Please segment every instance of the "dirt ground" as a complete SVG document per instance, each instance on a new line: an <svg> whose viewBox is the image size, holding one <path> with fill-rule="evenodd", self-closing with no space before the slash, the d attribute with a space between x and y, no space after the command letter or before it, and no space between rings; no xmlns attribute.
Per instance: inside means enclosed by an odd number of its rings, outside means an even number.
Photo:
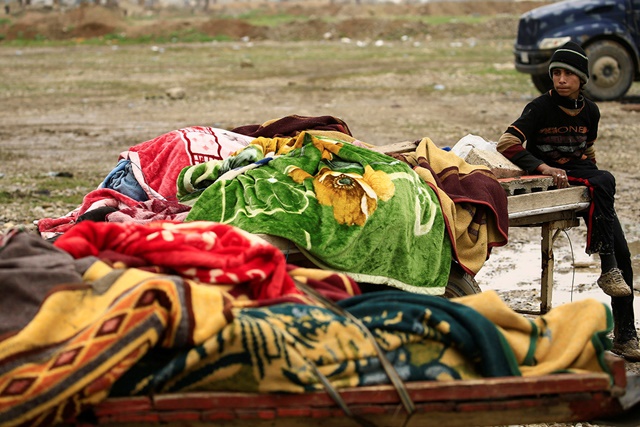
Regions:
<svg viewBox="0 0 640 427"><path fill-rule="evenodd" d="M122 3L119 9L96 7L18 11L0 25L0 124L0 231L21 223L31 227L34 219L62 216L78 205L82 195L95 188L115 165L120 151L174 129L194 125L232 128L294 114L309 116L332 115L344 120L358 139L377 145L429 137L439 146L450 146L469 133L494 141L537 93L527 77L513 72L511 51L519 15L543 2L468 1L405 5L365 5L330 3L242 3L214 5L208 13L179 10L145 10L134 4ZM620 101L600 103L602 118L597 148L598 164L617 175L617 209L633 252L635 271L640 267L640 206L638 202L640 141L640 88L636 82L627 96ZM79 41L115 33L135 37L169 35L192 27L211 35L227 34L231 41L200 43L134 44L84 44ZM521 244L539 241L539 230L512 229L510 245L495 252L482 276L482 286L491 287L503 272L524 261L518 258ZM253 6L310 18L278 27L253 26L242 18ZM409 17L418 15L484 17L484 19L429 25ZM535 297L509 285L500 293L516 306ZM67 45L40 44L29 46L8 43L18 37L68 40ZM485 63L465 57L467 53L484 52ZM572 251L583 252L579 230ZM388 20L389 14L406 15L406 19ZM568 247L566 239L558 240L559 251Z"/></svg>
<svg viewBox="0 0 640 427"><path fill-rule="evenodd" d="M469 1L404 4L363 5L334 3L215 3L207 14L177 10L143 10L137 4L122 2L119 9L90 6L65 9L37 8L16 12L7 20L0 20L0 73L1 165L5 187L13 174L27 175L43 171L67 170L87 179L102 178L112 167L119 151L175 128L191 125L208 125L229 128L293 114L338 116L347 122L356 138L377 145L429 137L439 146L450 146L469 133L494 141L536 93L527 76L517 73L518 84L503 83L505 73L513 69L511 52L520 13L545 3L541 1ZM599 163L618 175L619 214L635 241L640 207L635 201L638 178L636 157L640 86L636 82L624 100L600 104L602 118L598 151ZM189 44L139 45L108 43L96 47L79 43L88 39L115 33L138 37L172 33L190 27L209 34L224 34L234 41ZM273 27L252 25L240 18L256 8L310 19ZM413 15L486 17L483 21L430 25L408 18ZM52 46L42 43L32 47L8 44L19 35L24 39L68 40L68 46ZM28 212L9 212L0 217L0 223L29 221ZM474 49L490 56L478 69L478 59L468 60L462 55ZM360 57L339 49L343 45L363 47ZM318 50L317 57L303 57L306 50ZM167 95L170 90L178 90L173 98ZM386 19L391 14L405 19ZM343 57L321 57L322 53Z"/></svg>

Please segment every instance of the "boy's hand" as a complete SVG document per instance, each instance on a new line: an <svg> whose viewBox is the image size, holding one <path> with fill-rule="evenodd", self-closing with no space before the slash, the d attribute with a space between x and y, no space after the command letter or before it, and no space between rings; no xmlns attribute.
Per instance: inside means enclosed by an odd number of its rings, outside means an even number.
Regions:
<svg viewBox="0 0 640 427"><path fill-rule="evenodd" d="M553 177L555 186L558 188L565 188L569 187L568 178L566 173L563 169L551 167L545 164L541 164L537 169L541 174L551 176Z"/></svg>

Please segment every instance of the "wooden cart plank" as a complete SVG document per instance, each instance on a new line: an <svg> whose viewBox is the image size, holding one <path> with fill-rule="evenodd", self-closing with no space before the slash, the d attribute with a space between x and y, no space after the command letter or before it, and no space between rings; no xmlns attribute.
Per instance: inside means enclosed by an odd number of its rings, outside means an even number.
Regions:
<svg viewBox="0 0 640 427"><path fill-rule="evenodd" d="M605 374L564 374L536 377L511 377L464 381L440 382L410 382L406 385L413 402L433 402L453 400L479 401L520 397L552 395L586 392L610 391L610 377ZM151 402L153 410L184 410L191 409L204 410L222 407L269 408L306 407L333 407L335 403L328 394L321 392L298 394L263 394L228 392L196 392L192 393L156 395ZM348 405L371 404L401 404L397 394L393 386L382 386L349 388L340 390L341 397ZM100 405L97 409L97 413L112 413L123 410L119 399L111 399L109 403Z"/></svg>
<svg viewBox="0 0 640 427"><path fill-rule="evenodd" d="M615 415L623 411L618 398L624 392L627 377L623 360L608 354L607 361L612 370L614 385L609 375L600 373L562 374L533 377L508 377L446 382L408 382L406 387L416 407L416 413L412 416L410 425L431 425L424 422L446 422L447 426L487 425L506 424L516 419L520 422L562 422L581 421ZM93 412L101 426L119 426L165 423L170 425L188 422L192 426L212 424L233 426L248 422L253 426L273 425L276 420L278 426L323 425L330 417L332 426L357 425L335 403L327 393L283 394L219 392L192 392L143 397L123 398L112 398L94 407ZM407 417L395 389L387 385L340 389L340 394L353 414L371 420L377 426L396 425Z"/></svg>
<svg viewBox="0 0 640 427"><path fill-rule="evenodd" d="M393 426L401 426L409 418L408 426L445 425L449 427L474 425L478 426L509 425L515 421L519 423L566 422L588 421L597 418L603 419L620 413L621 409L618 402L605 393L573 393L564 395L467 402L461 401L422 403L416 405L416 413L410 417L403 411L401 405L353 405L349 407L354 415L366 420L378 427ZM240 425L293 427L302 426L326 426L329 421L332 426L358 426L356 422L339 409L333 408L294 407L263 409L240 408L236 407L220 407L204 411L187 411L120 413L98 418L102 427L165 423L169 426L183 425L187 421L193 427L201 425L232 426Z"/></svg>

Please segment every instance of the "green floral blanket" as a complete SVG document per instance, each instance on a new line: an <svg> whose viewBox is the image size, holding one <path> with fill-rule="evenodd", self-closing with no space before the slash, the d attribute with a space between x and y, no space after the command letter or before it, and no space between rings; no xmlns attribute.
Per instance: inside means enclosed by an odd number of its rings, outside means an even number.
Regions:
<svg viewBox="0 0 640 427"><path fill-rule="evenodd" d="M446 287L452 256L452 251L439 201L434 191L407 164L385 155L349 142L350 138L337 132L316 132L306 131L293 138L257 138L247 147L224 160L208 162L183 169L178 177L178 196L181 202L193 205L186 221L205 220L231 224L252 233L280 236L291 241L319 267L347 273L359 283L384 284L415 293L442 295Z"/></svg>

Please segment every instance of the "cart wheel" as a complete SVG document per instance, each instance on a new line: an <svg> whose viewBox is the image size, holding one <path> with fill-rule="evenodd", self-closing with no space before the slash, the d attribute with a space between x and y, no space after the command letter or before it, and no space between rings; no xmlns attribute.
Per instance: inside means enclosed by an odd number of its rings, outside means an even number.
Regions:
<svg viewBox="0 0 640 427"><path fill-rule="evenodd" d="M480 288L472 276L467 273L456 263L452 263L451 269L447 286L445 292L444 297L449 299L478 293L482 292Z"/></svg>

